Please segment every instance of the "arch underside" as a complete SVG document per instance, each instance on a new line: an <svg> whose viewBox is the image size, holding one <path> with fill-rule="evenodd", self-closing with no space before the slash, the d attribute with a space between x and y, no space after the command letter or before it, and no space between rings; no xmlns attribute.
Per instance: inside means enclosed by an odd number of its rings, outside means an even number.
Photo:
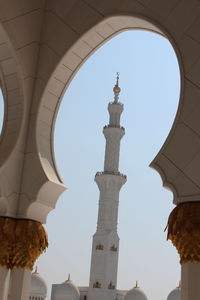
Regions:
<svg viewBox="0 0 200 300"><path fill-rule="evenodd" d="M49 211L55 207L56 199L65 188L59 176L55 163L53 152L53 132L56 116L61 99L72 79L81 66L91 54L108 40L122 31L135 29L150 30L168 38L175 50L179 63L181 75L181 91L179 107L175 121L165 143L151 165L161 175L164 185L173 191L175 203L187 201L200 201L200 129L199 120L200 106L199 102L200 90L200 37L198 28L200 23L200 5L199 1L182 0L166 1L161 6L160 1L152 0L102 1L84 0L67 2L63 1L31 1L27 4L21 4L21 10L15 12L15 7L11 12L6 10L6 0L0 0L0 7L4 13L2 26L12 42L16 68L17 83L19 77L22 83L18 90L20 96L15 95L13 100L20 99L20 107L16 106L12 112L7 111L6 115L2 141L0 145L0 153L6 153L7 156L2 156L2 163L8 165L8 171L12 168L14 176L22 166L16 150L17 142L23 137L25 143L21 144L22 148L20 153L25 153L21 159L23 166L20 183L13 178L11 186L6 180L2 179L3 184L0 188L2 195L2 202L17 203L11 199L7 201L9 195L12 195L13 199L17 198L20 208L17 212L13 205L13 213L21 217L30 217L44 222ZM16 139L12 139L10 146L6 149L6 142L7 135L6 128L16 132ZM5 86L4 97L7 108L9 103L7 95L14 92ZM6 74L11 66L6 64L2 73L2 83L7 80ZM12 115L20 119L19 128L14 122L8 123ZM26 54L19 51L22 46L28 49ZM43 216L38 217L41 206L45 212ZM21 24L27 27L27 32L22 30ZM5 206L5 214L12 214ZM48 196L50 186L52 197ZM13 186L15 186L15 196L13 196ZM8 185L5 191L1 191Z"/></svg>
<svg viewBox="0 0 200 300"><path fill-rule="evenodd" d="M140 17L126 16L113 16L100 23L90 30L79 39L70 50L62 59L53 74L45 90L44 97L44 101L49 102L49 97L58 104L73 77L88 57L105 42L114 36L125 30L149 30L166 37L172 44L176 52L179 61L181 74L181 91L179 108L175 122L165 143L159 153L150 165L152 167L159 172L163 182L163 185L171 190L174 196L174 203L189 201L198 201L200 194L200 182L195 181L199 177L195 175L195 180L191 176L188 172L195 165L192 162L199 150L199 146L197 141L199 138L198 133L194 133L193 128L188 127L186 120L182 118L181 112L184 110L183 105L186 89L198 90L198 88L185 78L183 71L182 58L178 48L173 40L166 31L162 30L148 21ZM191 162L190 166L184 170L184 166ZM192 148L193 150L188 150Z"/></svg>

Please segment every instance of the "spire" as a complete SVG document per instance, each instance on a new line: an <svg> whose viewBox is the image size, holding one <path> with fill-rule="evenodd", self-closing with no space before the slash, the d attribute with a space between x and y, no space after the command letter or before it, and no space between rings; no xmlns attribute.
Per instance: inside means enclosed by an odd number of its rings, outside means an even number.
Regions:
<svg viewBox="0 0 200 300"><path fill-rule="evenodd" d="M136 284L134 288L139 288L137 279L136 281Z"/></svg>
<svg viewBox="0 0 200 300"><path fill-rule="evenodd" d="M67 282L71 281L70 276L70 272L68 276Z"/></svg>
<svg viewBox="0 0 200 300"><path fill-rule="evenodd" d="M119 96L119 94L121 90L119 86L119 72L117 72L116 75L117 75L116 78L116 83L113 89L114 95L114 102L118 102Z"/></svg>
<svg viewBox="0 0 200 300"><path fill-rule="evenodd" d="M37 265L35 268L35 272L34 270L33 274L39 274L37 269Z"/></svg>

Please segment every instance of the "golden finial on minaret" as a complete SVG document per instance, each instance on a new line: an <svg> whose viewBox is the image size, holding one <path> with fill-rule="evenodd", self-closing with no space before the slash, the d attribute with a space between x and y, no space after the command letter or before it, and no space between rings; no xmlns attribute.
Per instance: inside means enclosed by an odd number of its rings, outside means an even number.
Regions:
<svg viewBox="0 0 200 300"><path fill-rule="evenodd" d="M113 89L114 95L114 102L117 102L119 97L119 94L121 90L119 86L119 72L117 72L116 83Z"/></svg>

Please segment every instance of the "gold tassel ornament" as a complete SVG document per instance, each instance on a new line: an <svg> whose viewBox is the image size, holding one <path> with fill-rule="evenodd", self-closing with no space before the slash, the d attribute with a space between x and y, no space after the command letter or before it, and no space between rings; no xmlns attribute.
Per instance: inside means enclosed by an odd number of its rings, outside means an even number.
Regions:
<svg viewBox="0 0 200 300"><path fill-rule="evenodd" d="M45 251L48 246L48 241L47 234L43 226L40 222L32 220L22 219L17 219L6 217L0 217L0 266L8 269L19 268L25 269L32 270L34 264L36 260L43 251Z"/></svg>
<svg viewBox="0 0 200 300"><path fill-rule="evenodd" d="M200 263L200 202L188 202L186 203L182 203L177 205L172 211L169 216L168 223L168 232L167 239L170 239L177 250L180 256L180 264L191 263Z"/></svg>

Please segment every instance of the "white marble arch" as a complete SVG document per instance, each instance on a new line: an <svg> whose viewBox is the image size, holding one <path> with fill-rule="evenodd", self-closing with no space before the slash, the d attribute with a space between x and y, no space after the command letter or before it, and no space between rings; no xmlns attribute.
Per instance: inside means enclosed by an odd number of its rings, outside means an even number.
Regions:
<svg viewBox="0 0 200 300"><path fill-rule="evenodd" d="M170 188L174 194L174 203L198 200L200 195L200 168L198 167L200 158L200 127L198 123L200 81L198 75L200 66L199 25L200 2L196 0L181 0L160 2L156 0L96 1L92 0L64 1L57 2L50 0L45 2L41 0L26 2L19 2L10 12L8 2L1 0L0 7L4 13L3 18L6 20L7 10L12 16L11 21L4 21L3 25L6 32L8 32L15 47L16 55L24 72L28 77L23 78L24 89L27 93L25 101L27 110L22 118L23 122L29 118L26 124L20 132L23 136L24 140L23 172L20 177L20 192L15 188L19 192L16 216L34 219L44 223L49 211L54 208L58 197L65 188L56 168L53 152L53 132L55 119L59 104L66 89L75 74L87 58L100 46L109 39L123 30L138 29L150 30L167 37L173 46L178 58L181 76L181 91L179 107L173 127L163 147L151 165L158 170L162 177L164 185ZM18 49L20 45L27 48L31 45L30 51L20 56ZM11 198L8 202L13 206L16 201L15 197L10 192ZM14 159L12 168L19 170L20 168ZM16 17L17 21L13 22L13 18L19 5L20 9ZM7 215L14 216L14 209L9 209ZM27 23L28 33L22 30ZM20 12L29 9L24 15ZM13 184L18 184L16 178Z"/></svg>
<svg viewBox="0 0 200 300"><path fill-rule="evenodd" d="M112 0L108 1L86 0L56 1L50 0L22 1L16 0L15 5L5 0L0 0L0 55L4 55L1 61L1 82L6 106L5 121L0 147L0 168L1 190L2 196L7 199L7 207L3 209L3 215L30 218L45 222L48 212L54 208L58 197L65 187L58 173L54 160L52 140L54 124L59 104L66 89L75 74L87 58L100 46L106 41L123 30L138 29L151 30L167 37L173 46L178 58L181 76L181 89L180 102L175 122L163 147L150 166L158 170L163 180L163 184L171 189L174 194L174 203L189 201L198 201L200 196L200 126L198 121L200 108L199 104L200 86L200 40L199 36L200 12L200 2L196 0L185 0L165 1L151 0Z"/></svg>
<svg viewBox="0 0 200 300"><path fill-rule="evenodd" d="M46 84L42 94L40 110L38 111L36 133L36 138L37 146L42 157L48 158L57 174L59 177L55 162L53 148L53 133L56 117L60 102L70 83L76 73L85 61L100 47L107 41L125 30L146 30L154 32L167 38L174 49L178 59L181 72L181 92L180 99L182 99L182 94L184 82L183 77L183 69L181 57L173 39L165 29L151 21L147 18L136 15L121 14L109 17L98 23L79 38L61 58L56 66ZM44 130L44 123L50 125L45 127L45 133L51 140L51 147L47 147L46 140L42 137ZM165 186L169 186L176 196L175 190L173 184L172 185L165 180L163 180ZM151 164L156 168L158 169L163 179L165 179L162 172L160 170L155 164ZM176 121L167 140L168 141L173 133L175 127ZM176 119L177 121L181 105L180 103Z"/></svg>

